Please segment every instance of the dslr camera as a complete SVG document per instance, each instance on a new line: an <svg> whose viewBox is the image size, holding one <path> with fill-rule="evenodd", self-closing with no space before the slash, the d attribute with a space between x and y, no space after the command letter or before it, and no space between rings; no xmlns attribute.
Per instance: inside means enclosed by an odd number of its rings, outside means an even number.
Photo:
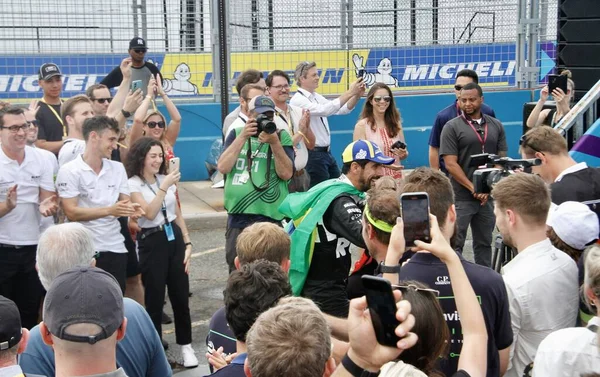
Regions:
<svg viewBox="0 0 600 377"><path fill-rule="evenodd" d="M264 114L259 114L256 119L257 123L257 135L264 131L264 132L268 134L272 134L276 132L277 128L275 122L266 115Z"/></svg>
<svg viewBox="0 0 600 377"><path fill-rule="evenodd" d="M519 169L528 169L534 166L541 165L541 160L537 158L535 159L512 159L508 157L501 157L497 155L489 154L479 154L470 156L471 159L469 165L471 167L476 167L485 166L487 167L476 170L473 175L472 181L475 193L489 194L495 184L505 177L515 173L514 170Z"/></svg>

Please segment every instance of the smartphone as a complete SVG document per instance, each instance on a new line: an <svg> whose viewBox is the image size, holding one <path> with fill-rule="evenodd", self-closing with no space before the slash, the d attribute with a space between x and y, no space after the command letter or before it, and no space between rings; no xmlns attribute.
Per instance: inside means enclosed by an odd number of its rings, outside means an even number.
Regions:
<svg viewBox="0 0 600 377"><path fill-rule="evenodd" d="M363 275L361 279L366 293L366 297L371 319L378 343L395 348L400 338L395 334L395 330L399 323L396 317L396 313L397 309L390 282L385 279L373 276Z"/></svg>
<svg viewBox="0 0 600 377"><path fill-rule="evenodd" d="M178 157L174 157L169 160L169 172L171 172L175 170L180 170L180 158Z"/></svg>
<svg viewBox="0 0 600 377"><path fill-rule="evenodd" d="M363 68L362 68L358 70L357 74L357 78L361 78L364 77L365 73L365 69Z"/></svg>
<svg viewBox="0 0 600 377"><path fill-rule="evenodd" d="M431 238L430 232L429 209L429 198L427 192L415 192L402 194L400 198L402 217L404 224L404 234L406 243L406 247L414 246L414 241L418 240L426 242L430 242Z"/></svg>
<svg viewBox="0 0 600 377"><path fill-rule="evenodd" d="M560 88L566 95L568 88L567 86L568 78L566 75L558 75L550 74L552 75L548 75L548 86L549 94L551 95L553 90L557 88Z"/></svg>
<svg viewBox="0 0 600 377"><path fill-rule="evenodd" d="M140 80L133 80L131 84L131 91L134 92L138 89L141 89L142 85L142 81Z"/></svg>
<svg viewBox="0 0 600 377"><path fill-rule="evenodd" d="M399 140L398 140L389 148L392 149L406 149L406 144L403 142Z"/></svg>

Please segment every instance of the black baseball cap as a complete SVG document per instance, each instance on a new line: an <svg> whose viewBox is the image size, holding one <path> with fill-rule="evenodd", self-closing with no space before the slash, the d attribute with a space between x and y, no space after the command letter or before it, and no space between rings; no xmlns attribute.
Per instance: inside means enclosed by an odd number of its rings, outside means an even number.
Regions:
<svg viewBox="0 0 600 377"><path fill-rule="evenodd" d="M147 47L146 42L143 38L139 37L134 37L129 43L129 49L138 49L147 50Z"/></svg>
<svg viewBox="0 0 600 377"><path fill-rule="evenodd" d="M120 327L124 319L123 298L121 289L115 278L109 273L101 269L93 267L77 267L66 271L55 278L48 291L44 302L43 313L43 321L51 334L63 340L93 344L109 337ZM75 324L94 324L100 327L100 333L86 335L68 334L69 326Z"/></svg>
<svg viewBox="0 0 600 377"><path fill-rule="evenodd" d="M19 310L14 302L4 296L0 296L0 352L11 348L20 342L22 335L22 329Z"/></svg>
<svg viewBox="0 0 600 377"><path fill-rule="evenodd" d="M53 77L56 76L62 76L62 74L59 68L56 64L52 63L45 63L39 68L39 72L38 72L40 81L41 80L48 80Z"/></svg>

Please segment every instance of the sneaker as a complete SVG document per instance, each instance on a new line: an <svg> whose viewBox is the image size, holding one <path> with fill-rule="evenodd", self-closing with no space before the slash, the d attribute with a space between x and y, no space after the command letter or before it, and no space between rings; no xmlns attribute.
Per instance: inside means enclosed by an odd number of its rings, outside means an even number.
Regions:
<svg viewBox="0 0 600 377"><path fill-rule="evenodd" d="M182 355L183 361L183 366L186 368L194 368L198 366L198 360L191 345L192 344L182 345L181 348Z"/></svg>
<svg viewBox="0 0 600 377"><path fill-rule="evenodd" d="M173 321L171 317L163 311L162 313L162 317L161 322L163 324L171 324Z"/></svg>

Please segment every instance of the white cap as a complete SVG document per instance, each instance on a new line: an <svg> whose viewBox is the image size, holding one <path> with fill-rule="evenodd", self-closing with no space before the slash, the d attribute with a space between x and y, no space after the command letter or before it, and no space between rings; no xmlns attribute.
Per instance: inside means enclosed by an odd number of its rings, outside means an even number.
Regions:
<svg viewBox="0 0 600 377"><path fill-rule="evenodd" d="M600 232L600 228L598 216L586 205L578 202L568 201L554 207L551 207L547 221L547 225L552 227L554 231L561 240L573 248L578 250L582 250L589 244L597 239Z"/></svg>

